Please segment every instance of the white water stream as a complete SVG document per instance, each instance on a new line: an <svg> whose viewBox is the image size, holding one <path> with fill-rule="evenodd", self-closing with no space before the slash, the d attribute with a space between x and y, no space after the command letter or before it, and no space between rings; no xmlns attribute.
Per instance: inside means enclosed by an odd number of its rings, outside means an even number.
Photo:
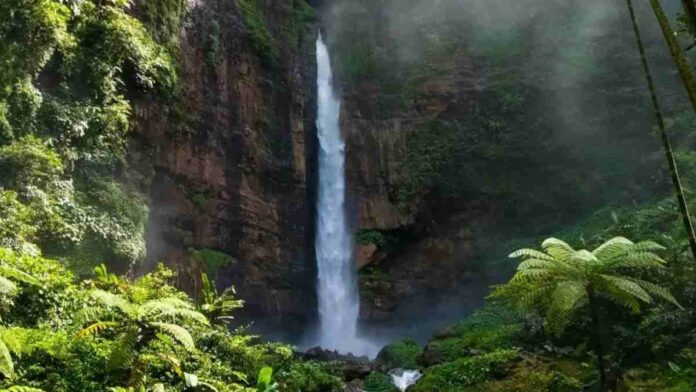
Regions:
<svg viewBox="0 0 696 392"><path fill-rule="evenodd" d="M317 125L319 142L319 156L318 161L319 171L316 242L315 247L318 266L318 285L317 289L320 321L318 344L325 349L336 350L344 354L367 355L371 357L376 354L376 347L357 336L357 324L359 312L359 298L356 273L353 261L353 240L347 224L345 198L346 193L345 178L345 145L339 125L340 103L333 89L331 63L328 51L320 33L316 44L318 101Z"/></svg>
<svg viewBox="0 0 696 392"><path fill-rule="evenodd" d="M389 373L392 380L393 385L402 392L406 391L406 389L412 385L416 384L423 374L418 370L411 370L395 369Z"/></svg>

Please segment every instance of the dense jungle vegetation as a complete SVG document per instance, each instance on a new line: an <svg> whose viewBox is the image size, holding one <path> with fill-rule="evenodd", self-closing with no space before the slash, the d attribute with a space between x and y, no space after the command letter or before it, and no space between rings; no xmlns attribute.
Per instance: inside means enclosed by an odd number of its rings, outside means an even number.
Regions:
<svg viewBox="0 0 696 392"><path fill-rule="evenodd" d="M343 84L375 83L386 92L373 110L382 114L413 110L421 81L443 72L439 66L464 47L488 70L477 110L463 118L439 118L427 123L408 143L409 157L399 184L392 184L392 198L408 210L433 193L503 200L510 219L527 231L495 247L520 262L511 282L494 287L486 305L470 317L437 333L424 347L410 339L387 345L365 372L346 359L309 361L286 344L265 342L244 328L230 328L230 320L243 304L232 288L220 292L204 273L199 291L185 294L173 285L175 272L161 265L141 275L146 249L148 173L127 158L136 99L159 99L175 118L178 87L176 36L184 14L183 0L163 0L133 3L127 0L1 0L0 9L0 392L272 391L307 392L340 391L356 379L365 392L396 392L387 372L395 368L421 369L424 377L408 391L419 392L560 392L609 390L690 392L696 390L696 264L665 156L647 86L630 83L644 77L640 56L629 24L611 25L601 49L576 44L593 33L568 31L582 3L540 11L535 27L526 27L523 35L487 34L453 34L463 21L447 19L447 9L423 19L419 28L398 37L410 42L398 56L391 52L397 45L384 43L379 21L390 1L359 1L349 7L354 24L336 24L333 40L337 71ZM689 210L696 211L695 115L683 87L665 89L662 76L654 76L681 186ZM678 75L671 56L678 58L685 87L693 83L692 68L680 58L696 37L696 8L686 0L678 21L667 20L678 31L669 53L663 36L645 40L650 63ZM257 55L269 62L277 55L256 0L238 1ZM576 99L583 110L547 113L549 89L557 100ZM557 31L558 40L540 48L530 43L542 31ZM542 82L550 73L567 79L562 89ZM509 273L516 263L500 258L489 266ZM541 60L559 56L575 67L571 70ZM419 45L430 49L427 59L408 52ZM210 61L219 55L212 23ZM306 3L298 7L298 23L308 23ZM588 97L588 82L603 93ZM387 241L377 233L363 241ZM394 72L394 58L407 59ZM212 262L225 256L207 251ZM643 132L646 124L656 124L652 132Z"/></svg>

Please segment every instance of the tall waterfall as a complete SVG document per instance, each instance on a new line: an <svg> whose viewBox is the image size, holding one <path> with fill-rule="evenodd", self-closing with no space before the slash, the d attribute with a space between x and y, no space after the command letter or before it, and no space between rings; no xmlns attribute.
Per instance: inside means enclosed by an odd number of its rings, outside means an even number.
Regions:
<svg viewBox="0 0 696 392"><path fill-rule="evenodd" d="M318 295L320 322L318 344L325 348L345 353L349 352L360 355L373 355L370 345L358 338L356 333L359 310L359 298L355 268L353 262L353 248L352 237L347 224L345 198L345 144L342 137L339 124L340 103L333 89L331 63L328 50L320 34L317 40L316 47L318 74L317 84L318 90L318 111L317 124L319 143L319 174L317 216L316 253L318 268Z"/></svg>

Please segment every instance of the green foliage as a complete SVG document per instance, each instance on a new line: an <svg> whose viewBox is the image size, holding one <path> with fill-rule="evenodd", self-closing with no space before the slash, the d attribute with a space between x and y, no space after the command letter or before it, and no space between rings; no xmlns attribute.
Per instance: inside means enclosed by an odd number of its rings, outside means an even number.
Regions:
<svg viewBox="0 0 696 392"><path fill-rule="evenodd" d="M503 366L512 362L517 358L519 354L517 350L498 350L486 354L465 358L461 358L454 361L438 365L428 368L421 379L414 388L414 392L447 392L465 390L462 388L480 383L502 372Z"/></svg>
<svg viewBox="0 0 696 392"><path fill-rule="evenodd" d="M390 376L380 372L371 372L365 380L364 389L367 392L397 392L398 390L392 383Z"/></svg>
<svg viewBox="0 0 696 392"><path fill-rule="evenodd" d="M202 289L202 302L200 306L200 310L208 319L212 323L216 323L227 324L233 318L232 313L243 306L243 301L235 298L236 293L233 287L228 288L219 296L215 283L208 278L207 274L203 273L201 277Z"/></svg>
<svg viewBox="0 0 696 392"><path fill-rule="evenodd" d="M664 269L667 262L652 252L665 249L657 243L650 241L634 243L623 237L616 237L601 245L591 252L584 250L576 250L561 240L550 238L542 243L543 252L531 249L521 249L512 253L510 258L523 258L510 284L531 284L528 290L517 294L521 305L528 308L534 306L541 299L552 298L545 311L546 325L550 331L560 333L568 323L576 309L597 300L595 296L603 296L621 306L626 307L636 312L640 309L640 303L651 303L654 295L681 307L668 290L651 282L633 277L639 271L649 271L656 272Z"/></svg>
<svg viewBox="0 0 696 392"><path fill-rule="evenodd" d="M232 332L224 325L220 327L209 324L208 320L183 293L171 286L173 272L161 266L134 281L112 274L103 265L97 268L93 279L80 282L58 262L15 252L7 249L0 249L0 372L7 377L0 381L0 389L19 390L9 376L17 375L27 388L39 388L51 392L92 391L109 389L125 391L158 390L182 391L187 390L230 392L254 392L248 385L259 385L258 390L272 391L276 382L268 383L268 366L279 369L274 379L281 384L291 372L295 379L314 379L316 373L295 361L291 347L272 343L258 344L256 338L241 331ZM228 295L216 297L216 292L210 289L208 297L215 305L222 297L228 301L237 301Z"/></svg>
<svg viewBox="0 0 696 392"><path fill-rule="evenodd" d="M313 362L302 362L291 365L290 368L281 374L280 387L282 391L293 392L337 392L342 391L344 386L342 380L331 373L325 364Z"/></svg>
<svg viewBox="0 0 696 392"><path fill-rule="evenodd" d="M375 361L380 365L388 369L402 368L403 369L416 369L419 367L418 360L423 352L422 348L416 341L409 339L404 340L392 343L384 347L378 354Z"/></svg>
<svg viewBox="0 0 696 392"><path fill-rule="evenodd" d="M275 56L275 51L273 39L270 31L268 27L264 16L258 4L257 0L239 0L239 4L243 18L243 21L250 37L254 48L264 61L269 62L273 60Z"/></svg>
<svg viewBox="0 0 696 392"><path fill-rule="evenodd" d="M210 273L213 273L219 269L227 266L235 262L234 258L222 252L207 248L191 250L190 254L193 259L198 262L203 263L205 270Z"/></svg>
<svg viewBox="0 0 696 392"><path fill-rule="evenodd" d="M355 239L356 243L360 245L366 245L373 244L379 247L385 246L387 241L384 234L377 230L362 230L357 233Z"/></svg>
<svg viewBox="0 0 696 392"><path fill-rule="evenodd" d="M81 261L137 262L144 258L144 224L147 213L143 197L133 187L106 180L113 177L117 167L123 174L133 169L124 165L127 136L130 128L132 107L126 96L134 97L139 93L157 93L163 97L170 96L177 82L174 62L168 50L156 43L141 22L130 15L130 2L121 0L112 2L43 0L37 1L10 0L0 4L0 102L0 184L5 199L11 199L0 214L5 219L13 215L18 225L32 226L33 230L17 230L14 236L3 233L0 241L6 246L36 254L34 245L38 245L45 253ZM146 2L144 15L154 8L169 9L174 0Z"/></svg>

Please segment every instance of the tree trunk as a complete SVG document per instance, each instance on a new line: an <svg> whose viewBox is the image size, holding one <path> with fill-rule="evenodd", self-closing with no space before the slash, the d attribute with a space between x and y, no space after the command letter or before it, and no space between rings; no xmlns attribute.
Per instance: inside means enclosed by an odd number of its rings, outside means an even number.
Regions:
<svg viewBox="0 0 696 392"><path fill-rule="evenodd" d="M593 286L589 286L587 290L592 321L594 332L594 337L595 349L597 356L597 367L600 377L600 391L606 391L607 385L606 369L605 356L602 331L603 329L600 318L599 311L597 307Z"/></svg>
<svg viewBox="0 0 696 392"><path fill-rule="evenodd" d="M644 71L658 127L667 159L674 189L677 199L683 222L689 242L693 257L696 259L696 234L691 219L683 188L677 167L672 146L666 132L665 125L650 69L647 59L639 28L637 22L632 0L626 0L634 31L641 59L642 66ZM656 3L659 8L659 3L655 0L651 0L655 6Z"/></svg>
<svg viewBox="0 0 696 392"><path fill-rule="evenodd" d="M683 7L688 29L692 36L696 36L696 0L682 0Z"/></svg>
<svg viewBox="0 0 696 392"><path fill-rule="evenodd" d="M695 112L696 110L696 81L691 71L690 66L683 51L678 42L674 31L671 27L668 19L664 12L659 0L650 0L653 10L661 28L662 32L683 82ZM688 3L693 6L693 0L683 0Z"/></svg>

